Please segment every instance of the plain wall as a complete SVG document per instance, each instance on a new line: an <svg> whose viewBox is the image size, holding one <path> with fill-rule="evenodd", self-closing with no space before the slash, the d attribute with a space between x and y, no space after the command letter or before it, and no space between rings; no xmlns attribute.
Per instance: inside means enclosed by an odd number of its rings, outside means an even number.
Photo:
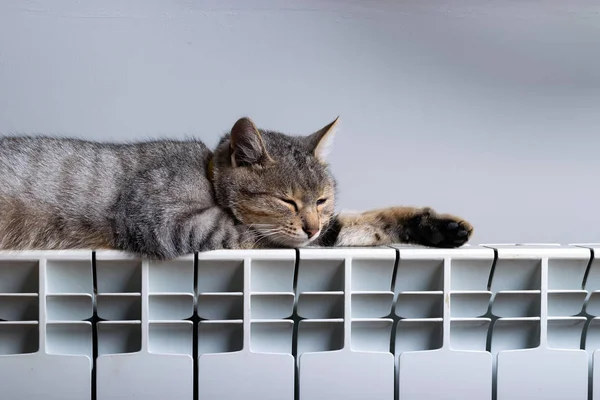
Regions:
<svg viewBox="0 0 600 400"><path fill-rule="evenodd" d="M242 115L251 116L260 127L306 135L341 115L341 128L330 159L340 186L339 208L357 210L394 205L429 205L441 212L456 213L471 221L477 230L472 243L509 242L599 242L600 120L600 2L575 0L432 1L277 0L163 0L43 1L5 0L0 2L0 133L45 133L115 141L196 135L211 145Z"/></svg>

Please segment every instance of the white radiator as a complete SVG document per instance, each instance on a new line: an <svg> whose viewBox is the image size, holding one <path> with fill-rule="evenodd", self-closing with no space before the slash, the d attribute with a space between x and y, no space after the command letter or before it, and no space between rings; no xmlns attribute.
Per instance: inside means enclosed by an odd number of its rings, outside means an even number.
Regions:
<svg viewBox="0 0 600 400"><path fill-rule="evenodd" d="M433 400L600 399L600 317L600 262L594 258L594 245L489 245L447 250L404 247L357 249L329 249L213 251L165 262L143 261L118 252L0 252L0 400L197 400Z"/></svg>

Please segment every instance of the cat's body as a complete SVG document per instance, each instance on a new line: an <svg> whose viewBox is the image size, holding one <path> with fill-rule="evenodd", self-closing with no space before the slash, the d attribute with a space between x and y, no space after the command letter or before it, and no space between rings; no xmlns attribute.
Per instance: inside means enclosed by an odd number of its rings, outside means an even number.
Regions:
<svg viewBox="0 0 600 400"><path fill-rule="evenodd" d="M243 118L222 139L214 152L196 140L177 141L165 140L140 143L115 144L42 137L0 137L0 249L118 249L153 258L171 258L197 251L227 248L294 247L310 244L329 246L366 246L404 242L439 247L455 247L466 243L473 229L468 223L449 215L438 215L428 208L399 207L373 211L353 216L335 215L335 182L325 162L325 153L334 133L337 120L310 136L300 137L257 129L249 119Z"/></svg>

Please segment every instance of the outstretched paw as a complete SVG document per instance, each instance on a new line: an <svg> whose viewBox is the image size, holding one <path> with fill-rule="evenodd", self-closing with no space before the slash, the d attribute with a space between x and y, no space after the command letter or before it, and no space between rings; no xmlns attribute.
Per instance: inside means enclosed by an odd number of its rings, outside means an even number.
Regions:
<svg viewBox="0 0 600 400"><path fill-rule="evenodd" d="M467 243L471 236L474 228L467 222L455 216L447 214L438 214L431 209L425 208L422 214L415 217L411 227L411 232L413 239L426 246L442 248L452 248L459 247Z"/></svg>

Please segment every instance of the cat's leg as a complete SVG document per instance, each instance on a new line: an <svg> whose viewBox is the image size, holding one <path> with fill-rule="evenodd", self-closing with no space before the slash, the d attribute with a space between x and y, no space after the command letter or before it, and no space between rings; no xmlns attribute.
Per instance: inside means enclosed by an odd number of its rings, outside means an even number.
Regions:
<svg viewBox="0 0 600 400"><path fill-rule="evenodd" d="M116 247L121 250L132 252L141 256L156 259L170 259L196 252L224 249L230 249L253 248L255 243L251 232L245 227L236 223L232 217L217 206L208 207L184 212L176 212L171 209L156 210L153 214L153 218L145 218L145 212L139 215L133 212L115 219L115 237Z"/></svg>
<svg viewBox="0 0 600 400"><path fill-rule="evenodd" d="M426 207L421 208L411 207L393 207L354 214L346 214L342 213L336 216L329 227L321 237L320 244L324 246L372 246L394 244L398 243L413 244L442 248L452 248L461 246L469 240L473 232L473 227L466 221L456 216L448 214L438 214L433 209Z"/></svg>

